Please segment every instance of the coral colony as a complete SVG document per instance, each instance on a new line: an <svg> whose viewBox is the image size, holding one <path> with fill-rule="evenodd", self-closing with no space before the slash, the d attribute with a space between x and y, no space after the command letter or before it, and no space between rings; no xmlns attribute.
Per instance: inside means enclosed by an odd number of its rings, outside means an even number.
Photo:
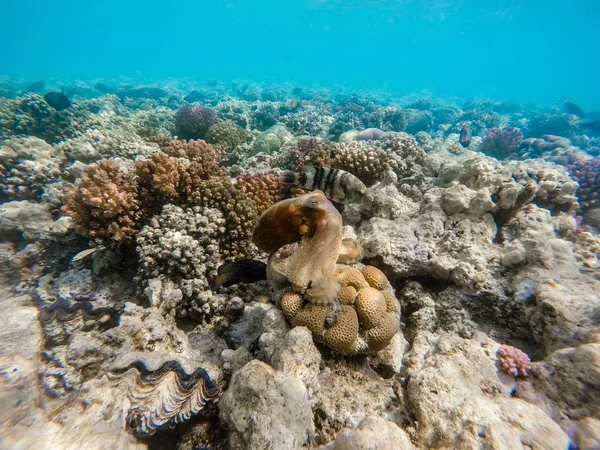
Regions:
<svg viewBox="0 0 600 450"><path fill-rule="evenodd" d="M19 86L0 85L0 255L5 324L0 352L0 394L7 398L0 427L0 448L22 448L49 441L61 448L152 448L167 440L176 448L292 449L307 448L492 448L599 449L599 320L600 140L584 126L576 104L564 101L566 111L492 102L443 103L431 98L382 100L351 94L331 94L302 87L207 83L184 89L160 86L123 86L108 79L44 94L46 83L31 79ZM502 342L521 342L533 359L520 350Z"/></svg>

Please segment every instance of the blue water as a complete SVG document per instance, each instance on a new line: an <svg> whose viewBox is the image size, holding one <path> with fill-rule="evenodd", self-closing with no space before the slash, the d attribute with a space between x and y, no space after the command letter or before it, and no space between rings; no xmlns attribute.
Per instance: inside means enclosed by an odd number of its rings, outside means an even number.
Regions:
<svg viewBox="0 0 600 450"><path fill-rule="evenodd" d="M550 105L562 94L587 110L600 110L600 93L597 88L600 65L600 2L591 0L560 1L518 0L494 1L411 0L389 1L330 0L208 1L177 0L171 1L115 1L89 2L78 0L3 0L0 22L3 37L0 74L12 77L66 79L111 79L127 77L146 81L170 78L200 80L212 79L225 80L240 79L263 82L292 83L363 90L383 90L393 95L427 94L447 98L484 98Z"/></svg>

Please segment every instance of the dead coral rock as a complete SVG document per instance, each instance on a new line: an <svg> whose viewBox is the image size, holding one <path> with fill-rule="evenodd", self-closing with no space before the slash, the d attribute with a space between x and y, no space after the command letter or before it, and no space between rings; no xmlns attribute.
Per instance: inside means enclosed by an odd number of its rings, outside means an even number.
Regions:
<svg viewBox="0 0 600 450"><path fill-rule="evenodd" d="M600 387L598 383L600 379L600 343L590 343L571 348L564 348L553 353L543 361L535 365L535 379L537 383L551 399L557 402L561 410L572 419L582 419L589 416L597 416L600 402Z"/></svg>
<svg viewBox="0 0 600 450"><path fill-rule="evenodd" d="M233 375L229 387L222 396L219 402L220 419L230 431L229 444L231 449L266 448L275 448L285 450L298 449L312 441L314 433L311 408L308 399L308 394L304 385L299 378L285 376L275 371L269 366L259 361L255 360L248 363Z"/></svg>
<svg viewBox="0 0 600 450"><path fill-rule="evenodd" d="M406 432L395 424L380 417L372 416L368 416L355 428L345 428L340 431L337 436L332 450L412 450L415 448L412 444Z"/></svg>
<svg viewBox="0 0 600 450"><path fill-rule="evenodd" d="M526 447L544 449L566 449L569 444L569 438L553 420L541 409L520 399L510 397L510 389L501 382L495 360L497 344L480 334L469 340L447 333L436 336L426 332L418 335L413 343L406 374L408 378L407 397L417 421L417 440L425 448L479 448L483 446L502 448L520 448Z"/></svg>

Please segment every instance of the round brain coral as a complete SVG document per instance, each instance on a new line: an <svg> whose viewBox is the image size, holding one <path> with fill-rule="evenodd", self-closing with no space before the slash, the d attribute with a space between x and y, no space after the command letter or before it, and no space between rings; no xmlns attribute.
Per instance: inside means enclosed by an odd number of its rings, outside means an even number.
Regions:
<svg viewBox="0 0 600 450"><path fill-rule="evenodd" d="M139 230L142 214L138 197L138 183L136 177L122 170L117 163L111 160L103 160L86 168L82 178L66 196L66 203L63 210L66 214L72 217L76 226L80 233L108 245L131 242Z"/></svg>
<svg viewBox="0 0 600 450"><path fill-rule="evenodd" d="M361 324L366 330L373 328L378 325L386 311L386 302L381 292L374 288L370 287L366 287L359 290L356 300L356 310Z"/></svg>
<svg viewBox="0 0 600 450"><path fill-rule="evenodd" d="M175 114L175 128L177 136L184 139L200 139L204 138L209 129L216 121L217 117L215 111L210 108L197 104L195 105L181 107Z"/></svg>
<svg viewBox="0 0 600 450"><path fill-rule="evenodd" d="M359 322L356 311L350 305L343 305L342 310L338 315L335 324L325 331L325 341L334 350L344 355L353 353L359 330Z"/></svg>

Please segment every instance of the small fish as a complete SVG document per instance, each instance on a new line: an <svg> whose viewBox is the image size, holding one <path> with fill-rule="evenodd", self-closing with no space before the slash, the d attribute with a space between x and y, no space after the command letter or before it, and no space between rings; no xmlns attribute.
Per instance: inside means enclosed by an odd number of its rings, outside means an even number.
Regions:
<svg viewBox="0 0 600 450"><path fill-rule="evenodd" d="M600 120L592 120L594 121L587 122L583 122L580 124L581 128L590 130L594 133L600 133Z"/></svg>
<svg viewBox="0 0 600 450"><path fill-rule="evenodd" d="M220 286L227 287L235 284L244 283L252 283L267 279L267 265L261 261L249 259L246 259L233 262L227 262L218 267L217 271L217 275L213 277L210 284L211 290L216 291Z"/></svg>
<svg viewBox="0 0 600 450"><path fill-rule="evenodd" d="M48 92L44 97L45 101L53 108L58 111L62 111L65 109L69 108L72 104L68 97L64 93L54 92Z"/></svg>
<svg viewBox="0 0 600 450"><path fill-rule="evenodd" d="M72 258L72 262L74 263L84 259L90 255L91 255L97 251L98 249L97 247L93 247L82 251L77 254Z"/></svg>
<svg viewBox="0 0 600 450"><path fill-rule="evenodd" d="M556 101L562 102L567 113L574 115L581 118L585 117L586 113L583 111L581 107L574 103L566 100L564 96L560 98Z"/></svg>
<svg viewBox="0 0 600 450"><path fill-rule="evenodd" d="M297 108L298 106L298 102L295 100L291 100L290 103L290 108L293 109Z"/></svg>
<svg viewBox="0 0 600 450"><path fill-rule="evenodd" d="M114 92L114 89L107 85L101 82L99 82L95 84L94 88L103 94L109 94Z"/></svg>
<svg viewBox="0 0 600 450"><path fill-rule="evenodd" d="M41 80L42 81L37 81L32 83L27 86L26 90L29 92L39 92L43 90L45 85L45 82Z"/></svg>
<svg viewBox="0 0 600 450"><path fill-rule="evenodd" d="M472 140L472 134L470 124L467 122L465 122L461 130L460 134L459 143L465 148L469 146Z"/></svg>
<svg viewBox="0 0 600 450"><path fill-rule="evenodd" d="M299 173L289 172L285 172L281 175L280 180L283 184L290 184L305 188L309 190L321 190L327 198L338 203L357 203L368 197L368 190L364 183L358 178L350 173L342 170L325 167L311 167L304 167Z"/></svg>

